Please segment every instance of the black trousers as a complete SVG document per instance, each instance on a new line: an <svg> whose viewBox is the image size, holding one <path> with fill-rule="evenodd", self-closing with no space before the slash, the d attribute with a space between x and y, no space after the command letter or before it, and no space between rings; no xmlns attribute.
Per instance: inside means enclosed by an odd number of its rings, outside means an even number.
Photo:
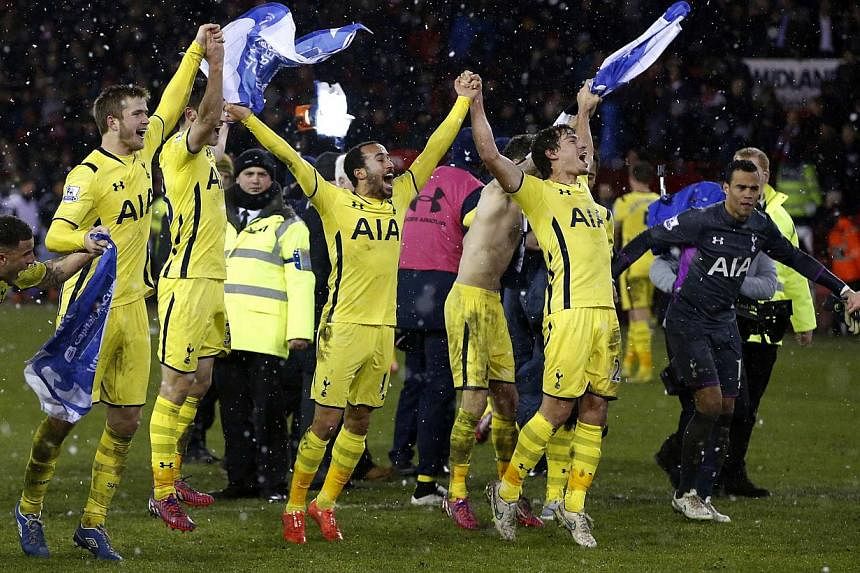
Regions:
<svg viewBox="0 0 860 573"><path fill-rule="evenodd" d="M757 412L769 382L780 346L754 342L744 342L743 347L743 354L745 375L735 407L730 434L729 456L723 469L724 480L729 480L745 475L745 460L752 432L757 420Z"/></svg>
<svg viewBox="0 0 860 573"><path fill-rule="evenodd" d="M289 431L288 417L299 414L301 403L301 378L286 375L288 371L295 369L295 362L291 365L280 357L234 349L226 358L216 360L213 377L220 399L220 412L225 441L224 463L230 484L257 488L263 496L285 489L287 473L290 466Z"/></svg>
<svg viewBox="0 0 860 573"><path fill-rule="evenodd" d="M417 468L419 475L438 476L449 456L451 431L454 421L456 402L449 360L447 336L442 332L423 332L416 336L416 347L405 353L406 374L396 413L393 443L389 456L393 464L404 464L412 460L412 445L417 445L419 462Z"/></svg>
<svg viewBox="0 0 860 573"><path fill-rule="evenodd" d="M214 423L216 412L216 405L218 401L218 392L213 380L213 383L199 403L195 418L192 424L189 439L189 445L193 444L198 447L206 447L206 433Z"/></svg>

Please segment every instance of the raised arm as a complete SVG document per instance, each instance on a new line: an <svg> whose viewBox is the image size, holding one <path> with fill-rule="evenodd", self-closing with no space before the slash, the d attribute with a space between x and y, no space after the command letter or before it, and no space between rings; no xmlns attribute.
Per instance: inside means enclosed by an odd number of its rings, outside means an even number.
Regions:
<svg viewBox="0 0 860 573"><path fill-rule="evenodd" d="M209 65L209 73L206 88L198 109L197 117L190 127L187 140L188 151L196 154L207 144L213 131L221 120L221 116L223 112L223 101L222 90L223 78L224 46L223 41L215 41L215 32L209 31L206 37L206 58Z"/></svg>
<svg viewBox="0 0 860 573"><path fill-rule="evenodd" d="M473 101L470 109L473 138L480 157L487 168L505 192L514 193L519 189L525 176L524 171L508 158L501 154L495 142L493 133L488 121L483 104L483 96L480 92Z"/></svg>
<svg viewBox="0 0 860 573"><path fill-rule="evenodd" d="M286 165L296 179L306 196L311 197L315 194L318 188L318 181L322 180L313 166L308 163L291 145L278 135L251 112L248 108L234 104L226 104L225 109L228 121L239 121L246 126L262 145Z"/></svg>
<svg viewBox="0 0 860 573"><path fill-rule="evenodd" d="M585 143L587 152L587 162L590 166L594 158L594 144L590 126L590 120L597 108L601 100L597 95L591 93L590 88L592 80L587 80L577 94L578 111L575 119L574 128L576 132L577 139Z"/></svg>
<svg viewBox="0 0 860 573"><path fill-rule="evenodd" d="M416 194L429 179L433 171L450 147L459 131L471 103L480 90L480 78L475 74L465 71L456 78L454 85L458 98L448 115L431 136L421 154L417 157L408 170L414 179Z"/></svg>
<svg viewBox="0 0 860 573"><path fill-rule="evenodd" d="M199 28L195 39L189 47L180 63L179 67L166 86L152 117L159 119L162 124L161 129L151 123L147 133L147 148L154 154L158 147L162 144L181 116L188 101L195 77L200 64L206 52L206 36L211 32L217 41L223 42L223 35L218 24L204 24Z"/></svg>

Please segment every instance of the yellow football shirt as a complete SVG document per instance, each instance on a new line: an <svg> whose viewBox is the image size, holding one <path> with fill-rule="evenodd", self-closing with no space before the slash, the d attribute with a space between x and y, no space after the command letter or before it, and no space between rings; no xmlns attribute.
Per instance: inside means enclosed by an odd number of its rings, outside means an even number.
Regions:
<svg viewBox="0 0 860 573"><path fill-rule="evenodd" d="M65 226L52 225L47 239L50 243L52 233L58 235L57 240L74 249L83 247L83 236L94 225L106 225L117 248L117 277L112 307L122 306L152 294L153 283L149 273L149 259L148 242L151 222L153 198L151 163L156 152L181 115L205 50L194 41L185 54L176 73L166 87L159 104L150 119L142 149L126 156L117 156L100 147L93 151L67 175L62 200L55 214L54 221L65 221L76 230L70 234ZM96 266L90 262L64 284L59 311L62 315L91 277Z"/></svg>
<svg viewBox="0 0 860 573"><path fill-rule="evenodd" d="M524 174L520 188L511 196L521 207L534 231L543 253L548 271L548 280L545 315L565 309L592 307L614 307L611 271L612 218L609 211L595 202L588 189L587 176L580 176L573 186Z"/></svg>
<svg viewBox="0 0 860 573"><path fill-rule="evenodd" d="M329 183L285 141L253 115L242 121L260 142L288 166L305 194L320 213L332 267L328 282L329 298L323 310L322 321L373 325L396 325L397 278L403 225L408 205L427 181L453 141L469 108L470 99L460 96L448 116L431 136L425 148L408 170L394 180L392 198L384 200L370 199Z"/></svg>
<svg viewBox="0 0 860 573"><path fill-rule="evenodd" d="M617 224L621 226L621 237L622 247L648 228L646 221L648 206L658 198L653 192L631 192L619 197L615 202L613 206L614 217ZM632 278L648 278L650 267L655 256L649 251L630 266L625 275Z"/></svg>
<svg viewBox="0 0 860 573"><path fill-rule="evenodd" d="M164 176L165 195L170 221L171 250L161 275L170 278L206 278L222 280L226 279L226 264L224 253L227 220L223 189L212 147L207 145L196 154L188 151L187 140L189 130L184 130L171 137L164 145L158 160Z"/></svg>
<svg viewBox="0 0 860 573"><path fill-rule="evenodd" d="M12 285L22 289L30 288L39 284L44 278L47 270L45 264L37 261L19 273L11 284L0 279L0 304L4 301Z"/></svg>

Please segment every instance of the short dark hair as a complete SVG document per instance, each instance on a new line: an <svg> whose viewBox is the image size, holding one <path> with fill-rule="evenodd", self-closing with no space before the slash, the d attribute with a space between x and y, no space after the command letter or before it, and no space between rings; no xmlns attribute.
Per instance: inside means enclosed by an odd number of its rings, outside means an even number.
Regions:
<svg viewBox="0 0 860 573"><path fill-rule="evenodd" d="M531 146L535 136L531 134L520 134L511 138L501 153L515 163L519 163L524 160L531 150Z"/></svg>
<svg viewBox="0 0 860 573"><path fill-rule="evenodd" d="M546 156L546 151L551 150L558 150L560 141L563 136L570 134L575 134L575 130L571 127L567 125L559 125L543 129L536 134L531 146L532 159L542 178L547 179L551 174L552 171L550 159Z"/></svg>
<svg viewBox="0 0 860 573"><path fill-rule="evenodd" d="M727 166L724 173L724 183L730 184L732 176L735 171L740 171L758 174L758 168L752 161L744 159L732 160Z"/></svg>
<svg viewBox="0 0 860 573"><path fill-rule="evenodd" d="M206 77L199 73L193 82L192 87L186 106L193 109L198 110L204 96L208 82Z"/></svg>
<svg viewBox="0 0 860 573"><path fill-rule="evenodd" d="M634 164L631 170L631 177L636 181L643 184L650 185L655 176L655 169L651 163L645 161L641 161Z"/></svg>
<svg viewBox="0 0 860 573"><path fill-rule="evenodd" d="M96 99L93 105L92 115L102 136L108 131L107 117L111 116L122 119L122 112L125 106L124 103L126 99L140 97L147 101L150 99L150 92L145 88L129 84L111 85L104 88Z"/></svg>
<svg viewBox="0 0 860 573"><path fill-rule="evenodd" d="M358 180L354 173L356 169L364 168L366 166L362 150L363 147L369 145L382 145L377 141L373 140L369 140L356 145L346 152L344 163L344 170L348 178L355 188L358 186Z"/></svg>
<svg viewBox="0 0 860 573"><path fill-rule="evenodd" d="M33 231L25 222L17 217L10 215L0 216L0 248L7 249L14 249L18 247L21 241L26 241L33 238Z"/></svg>

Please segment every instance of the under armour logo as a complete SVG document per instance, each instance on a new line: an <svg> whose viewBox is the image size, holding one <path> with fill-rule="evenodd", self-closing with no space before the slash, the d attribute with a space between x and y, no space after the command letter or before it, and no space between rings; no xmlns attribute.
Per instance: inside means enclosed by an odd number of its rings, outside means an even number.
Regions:
<svg viewBox="0 0 860 573"><path fill-rule="evenodd" d="M724 241L724 239L721 235L721 237L717 237L716 236L712 237L712 244L716 244L723 245Z"/></svg>
<svg viewBox="0 0 860 573"><path fill-rule="evenodd" d="M437 187L434 191L432 197L427 195L419 195L412 200L410 204L410 210L415 211L418 201L429 202L431 203L430 208L430 213L436 213L442 210L442 206L440 200L444 198L445 194L441 188Z"/></svg>
<svg viewBox="0 0 860 573"><path fill-rule="evenodd" d="M120 181L112 183L113 189L116 192L123 188L124 191L125 187L124 183L121 179Z"/></svg>
<svg viewBox="0 0 860 573"><path fill-rule="evenodd" d="M159 462L159 467L163 469L167 469L168 468L173 469L174 467L174 463L172 462Z"/></svg>
<svg viewBox="0 0 860 573"><path fill-rule="evenodd" d="M565 189L559 188L559 191L560 195L566 195L570 196L571 195L571 191L567 189Z"/></svg>
<svg viewBox="0 0 860 573"><path fill-rule="evenodd" d="M360 202L356 201L352 201L351 207L354 208L356 208L362 210L364 209L364 204Z"/></svg>

